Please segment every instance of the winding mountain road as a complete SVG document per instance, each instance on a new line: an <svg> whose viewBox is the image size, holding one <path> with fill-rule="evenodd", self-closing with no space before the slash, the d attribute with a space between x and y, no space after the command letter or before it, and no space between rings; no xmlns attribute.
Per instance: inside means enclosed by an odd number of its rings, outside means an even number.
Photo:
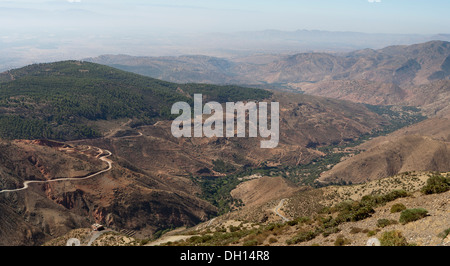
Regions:
<svg viewBox="0 0 450 266"><path fill-rule="evenodd" d="M106 172L110 171L112 168L112 162L109 158L112 154L110 151L97 148L99 150L99 154L96 157L105 162L109 165L106 169L102 170L90 175L80 178L63 178L51 180L43 181L26 181L24 182L24 186L23 188L8 190L2 190L1 189L0 194L5 193L17 192L19 191L26 190L29 186L31 184L40 184L56 182L69 181L77 181L89 179ZM106 151L107 155L106 155L100 156L105 153Z"/></svg>
<svg viewBox="0 0 450 266"><path fill-rule="evenodd" d="M274 212L284 220L282 221L288 222L291 220L287 218L278 212L282 207L286 199L282 199L278 205L278 206L275 207Z"/></svg>

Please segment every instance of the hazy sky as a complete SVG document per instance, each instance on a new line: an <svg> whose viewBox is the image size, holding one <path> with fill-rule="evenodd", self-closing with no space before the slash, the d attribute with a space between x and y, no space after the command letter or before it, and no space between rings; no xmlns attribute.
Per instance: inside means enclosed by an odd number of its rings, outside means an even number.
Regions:
<svg viewBox="0 0 450 266"><path fill-rule="evenodd" d="M450 33L450 1L446 0L289 0L134 0L123 1L115 0L61 0L57 1L31 0L0 1L0 29L9 29L24 30L32 28L65 29L63 28L90 31L136 29L154 32L165 31L176 32L226 32L274 29L291 31L300 29L338 31L352 31L372 33L412 33L425 34Z"/></svg>
<svg viewBox="0 0 450 266"><path fill-rule="evenodd" d="M347 51L368 48L381 48L389 45L424 42L433 39L436 33L450 34L450 0L242 0L40 0L0 0L0 71L6 69L36 62L44 62L71 59L79 59L106 54L146 55L150 56L196 54L219 56L231 56L244 53L269 53L273 52L294 53L306 51ZM359 39L349 38L340 41L335 35L317 36L312 41L307 39L303 33L297 34L296 30L313 30L347 32L380 33L387 33L392 35L369 37L361 34ZM229 33L265 30L289 31L288 36L278 38L277 33L247 38L253 35L248 33L242 34L233 39L230 34L209 34L213 33ZM391 34L426 34L427 38L393 35ZM445 35L443 40L449 40L450 35Z"/></svg>

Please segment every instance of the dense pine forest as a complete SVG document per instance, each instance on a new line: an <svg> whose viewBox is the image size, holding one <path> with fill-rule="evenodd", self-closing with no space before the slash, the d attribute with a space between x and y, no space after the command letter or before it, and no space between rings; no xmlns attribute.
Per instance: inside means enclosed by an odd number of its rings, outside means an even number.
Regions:
<svg viewBox="0 0 450 266"><path fill-rule="evenodd" d="M178 101L192 102L191 96L195 93L203 93L208 100L221 102L245 100L260 100L270 97L271 93L267 91L236 86L221 86L201 84L176 84L138 75L102 65L76 61L65 61L47 64L35 64L22 68L8 71L0 74L0 138L15 139L32 139L43 138L65 140L100 137L101 135L95 127L88 126L87 121L110 120L125 118L133 118L136 124L150 124L158 120L173 118L170 112L171 105Z"/></svg>

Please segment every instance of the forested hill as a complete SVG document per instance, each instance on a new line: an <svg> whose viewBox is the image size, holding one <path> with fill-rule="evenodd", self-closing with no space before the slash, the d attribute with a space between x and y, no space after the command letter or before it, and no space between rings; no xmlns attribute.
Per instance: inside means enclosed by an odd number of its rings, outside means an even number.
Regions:
<svg viewBox="0 0 450 266"><path fill-rule="evenodd" d="M245 100L259 100L270 97L271 93L267 91L235 86L221 86L201 84L176 84L138 75L102 65L92 63L76 61L64 61L54 63L29 65L23 68L8 71L0 74L0 138L15 139L30 139L43 138L65 140L100 137L100 133L94 128L87 125L86 121L109 120L124 118L131 118L145 124L149 124L161 119L170 119L170 107L177 101L193 102L190 97L195 93L201 93L207 96L208 100L214 100L219 102Z"/></svg>

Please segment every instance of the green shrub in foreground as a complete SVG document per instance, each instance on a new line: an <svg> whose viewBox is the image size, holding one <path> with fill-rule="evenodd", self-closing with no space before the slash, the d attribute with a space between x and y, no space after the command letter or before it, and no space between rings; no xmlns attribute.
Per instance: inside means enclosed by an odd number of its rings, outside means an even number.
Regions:
<svg viewBox="0 0 450 266"><path fill-rule="evenodd" d="M450 178L447 178L440 175L434 175L427 180L427 184L422 188L421 192L425 194L432 194L443 193L449 190L450 190Z"/></svg>
<svg viewBox="0 0 450 266"><path fill-rule="evenodd" d="M419 208L415 209L409 209L402 211L399 221L401 224L405 224L411 222L421 219L427 216L428 215L428 211L422 208Z"/></svg>
<svg viewBox="0 0 450 266"><path fill-rule="evenodd" d="M384 232L379 240L380 240L381 246L407 246L409 245L406 239L402 234L400 231L387 231L389 232Z"/></svg>
<svg viewBox="0 0 450 266"><path fill-rule="evenodd" d="M344 235L339 235L335 241L334 244L336 246L345 246L351 244L351 241L343 236Z"/></svg>
<svg viewBox="0 0 450 266"><path fill-rule="evenodd" d="M317 236L317 232L309 231L305 231L307 232L301 232L291 239L286 241L287 244L289 245L296 244L302 242L306 242L313 239Z"/></svg>
<svg viewBox="0 0 450 266"><path fill-rule="evenodd" d="M383 195L367 195L363 197L362 196L361 203L367 206L377 207L400 198L408 197L409 195L407 191L403 190L395 190Z"/></svg>

